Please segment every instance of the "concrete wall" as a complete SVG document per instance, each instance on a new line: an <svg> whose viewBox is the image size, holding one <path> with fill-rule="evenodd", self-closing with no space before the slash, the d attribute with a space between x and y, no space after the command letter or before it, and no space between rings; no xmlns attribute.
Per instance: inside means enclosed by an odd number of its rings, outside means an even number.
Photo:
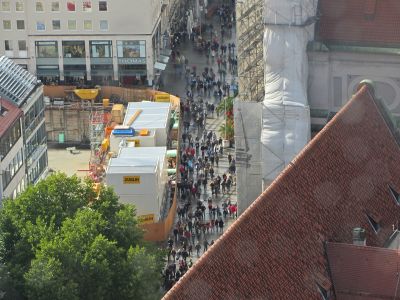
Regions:
<svg viewBox="0 0 400 300"><path fill-rule="evenodd" d="M89 144L89 139L90 135L89 131L90 111L69 107L56 107L47 107L45 112L47 139L49 144L58 144L60 132L65 134L65 143L70 144Z"/></svg>
<svg viewBox="0 0 400 300"><path fill-rule="evenodd" d="M338 111L351 97L354 93L358 83L365 78L375 81L377 94L378 96L383 98L386 104L395 117L400 117L400 56L387 54L360 53L340 52L309 52L309 67L310 71L308 88L309 90L309 100L311 109L325 109L331 111Z"/></svg>

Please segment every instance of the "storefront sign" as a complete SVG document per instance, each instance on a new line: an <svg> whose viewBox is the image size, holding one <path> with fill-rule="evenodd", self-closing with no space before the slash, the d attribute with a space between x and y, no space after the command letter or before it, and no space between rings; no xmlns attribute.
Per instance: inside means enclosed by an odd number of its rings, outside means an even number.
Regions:
<svg viewBox="0 0 400 300"><path fill-rule="evenodd" d="M140 184L140 176L124 176L123 179L123 184Z"/></svg>
<svg viewBox="0 0 400 300"><path fill-rule="evenodd" d="M146 214L148 215L144 215L138 216L138 221L142 224L150 224L155 222L155 215L153 214Z"/></svg>
<svg viewBox="0 0 400 300"><path fill-rule="evenodd" d="M127 65L142 64L146 64L146 58L142 58L138 57L139 58L118 58L118 63L122 65Z"/></svg>
<svg viewBox="0 0 400 300"><path fill-rule="evenodd" d="M170 100L170 95L168 94L156 94L155 97L155 101L158 102L169 102Z"/></svg>

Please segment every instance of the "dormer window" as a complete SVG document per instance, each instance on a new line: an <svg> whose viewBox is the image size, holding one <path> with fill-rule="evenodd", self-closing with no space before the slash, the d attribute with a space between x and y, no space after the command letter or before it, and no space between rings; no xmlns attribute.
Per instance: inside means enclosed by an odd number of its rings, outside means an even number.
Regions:
<svg viewBox="0 0 400 300"><path fill-rule="evenodd" d="M400 205L400 195L393 187L389 185L389 188L391 193L395 200L397 205Z"/></svg>
<svg viewBox="0 0 400 300"><path fill-rule="evenodd" d="M366 214L368 221L373 229L375 233L378 233L379 229L380 231L380 226L379 221L380 223L380 218L378 218L375 216L369 213Z"/></svg>
<svg viewBox="0 0 400 300"><path fill-rule="evenodd" d="M320 293L322 300L327 300L331 299L332 293L332 284L330 280L325 276L322 274L318 272L314 274L315 278L315 282L317 290Z"/></svg>

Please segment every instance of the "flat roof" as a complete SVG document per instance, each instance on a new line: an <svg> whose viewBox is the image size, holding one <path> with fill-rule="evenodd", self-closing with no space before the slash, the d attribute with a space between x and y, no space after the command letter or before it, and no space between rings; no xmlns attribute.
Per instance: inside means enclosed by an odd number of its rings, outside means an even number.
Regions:
<svg viewBox="0 0 400 300"><path fill-rule="evenodd" d="M136 173L155 173L158 165L159 157L118 157L116 158L111 158L109 162L106 174L118 174L125 173L123 174Z"/></svg>
<svg viewBox="0 0 400 300"><path fill-rule="evenodd" d="M14 104L0 97L0 137L2 137L5 133L15 122L23 113L24 112L20 109Z"/></svg>
<svg viewBox="0 0 400 300"><path fill-rule="evenodd" d="M132 116L138 109L142 109L142 111L135 121L132 123L131 127L137 130L144 129L151 129L166 128L168 120L170 108L170 103L156 102L130 102L127 107L123 125L126 125Z"/></svg>
<svg viewBox="0 0 400 300"><path fill-rule="evenodd" d="M167 148L165 147L121 147L119 152L118 157L122 158L143 157L156 157L165 156L166 154Z"/></svg>

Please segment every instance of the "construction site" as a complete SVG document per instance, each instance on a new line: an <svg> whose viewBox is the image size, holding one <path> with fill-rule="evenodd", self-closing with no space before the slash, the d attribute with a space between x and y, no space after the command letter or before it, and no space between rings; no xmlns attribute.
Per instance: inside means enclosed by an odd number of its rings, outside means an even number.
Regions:
<svg viewBox="0 0 400 300"><path fill-rule="evenodd" d="M98 87L90 89L78 89L74 87L45 87L46 124L49 147L49 166L52 171L61 171L71 175L76 174L80 177L88 177L93 181L96 192L100 192L102 184L113 187L121 202L135 205L140 222L145 231L145 239L153 241L165 240L173 224L176 208L176 198L177 166L180 125L180 98L158 91L108 87Z"/></svg>

